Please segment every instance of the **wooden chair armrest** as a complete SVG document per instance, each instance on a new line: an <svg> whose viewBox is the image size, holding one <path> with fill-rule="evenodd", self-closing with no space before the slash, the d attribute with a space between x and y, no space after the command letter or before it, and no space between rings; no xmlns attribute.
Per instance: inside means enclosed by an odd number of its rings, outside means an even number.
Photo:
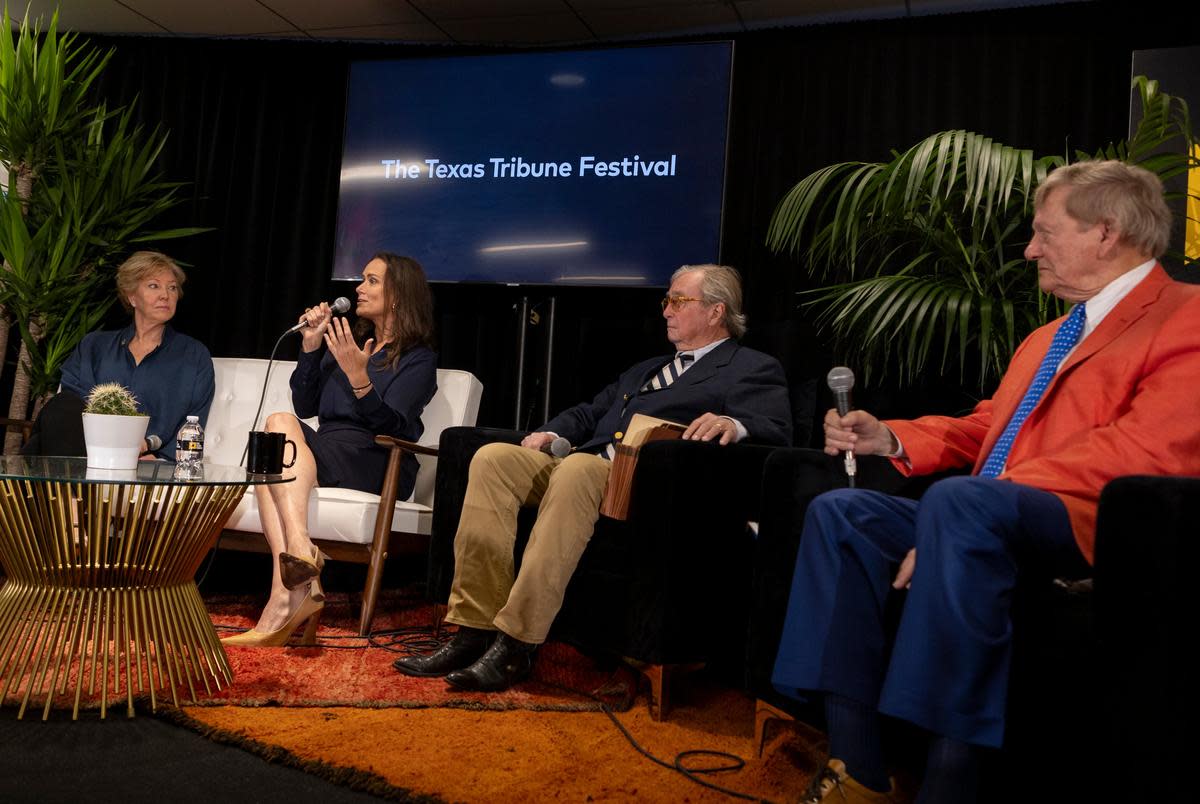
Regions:
<svg viewBox="0 0 1200 804"><path fill-rule="evenodd" d="M22 435L22 444L28 441L32 433L34 426L33 420L17 419L6 417L0 417L0 429L6 429L10 427L18 428Z"/></svg>
<svg viewBox="0 0 1200 804"><path fill-rule="evenodd" d="M383 435L377 435L374 442L379 445L395 449L397 448L411 453L436 457L438 453L437 447L423 445L389 436Z"/></svg>

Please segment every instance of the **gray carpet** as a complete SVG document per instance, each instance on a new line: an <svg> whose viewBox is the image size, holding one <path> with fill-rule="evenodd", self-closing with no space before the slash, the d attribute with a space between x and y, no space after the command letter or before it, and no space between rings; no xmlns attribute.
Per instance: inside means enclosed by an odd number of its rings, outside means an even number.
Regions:
<svg viewBox="0 0 1200 804"><path fill-rule="evenodd" d="M226 801L292 804L308 801L342 803L377 801L373 796L352 791L294 769L269 763L241 749L212 742L189 730L144 714L128 720L122 711L101 722L96 713L84 713L73 723L65 711L43 723L39 713L18 722L14 706L0 708L0 802L162 802L203 802Z"/></svg>

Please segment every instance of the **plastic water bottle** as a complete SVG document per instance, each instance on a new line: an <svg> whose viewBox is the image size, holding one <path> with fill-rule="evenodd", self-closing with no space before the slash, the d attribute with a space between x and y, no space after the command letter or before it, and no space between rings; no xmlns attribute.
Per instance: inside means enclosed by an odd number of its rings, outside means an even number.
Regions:
<svg viewBox="0 0 1200 804"><path fill-rule="evenodd" d="M176 449L176 462L175 477L181 479L193 479L202 477L202 466L204 442L204 433L199 421L199 416L188 416L177 434Z"/></svg>

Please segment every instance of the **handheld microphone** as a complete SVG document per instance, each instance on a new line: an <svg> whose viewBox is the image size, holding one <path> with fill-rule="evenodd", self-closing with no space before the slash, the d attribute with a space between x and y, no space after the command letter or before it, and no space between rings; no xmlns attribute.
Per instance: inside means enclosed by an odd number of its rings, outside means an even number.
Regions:
<svg viewBox="0 0 1200 804"><path fill-rule="evenodd" d="M557 437L550 442L539 448L541 452L551 455L556 458L563 458L570 454L572 450L572 446L568 439L561 437Z"/></svg>
<svg viewBox="0 0 1200 804"><path fill-rule="evenodd" d="M853 372L848 367L840 366L830 370L827 376L827 384L834 396L835 404L839 416L844 416L852 409L850 393L855 381ZM845 450L844 464L849 487L855 487L856 463L853 450Z"/></svg>
<svg viewBox="0 0 1200 804"><path fill-rule="evenodd" d="M350 301L345 297L340 297L330 303L331 311L336 314L344 314L350 310ZM286 334L297 332L307 327L306 321L301 321L289 329Z"/></svg>

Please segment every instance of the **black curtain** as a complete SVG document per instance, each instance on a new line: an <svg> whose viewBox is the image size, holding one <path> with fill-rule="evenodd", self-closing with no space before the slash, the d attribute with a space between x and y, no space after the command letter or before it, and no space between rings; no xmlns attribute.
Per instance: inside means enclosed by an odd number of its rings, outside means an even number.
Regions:
<svg viewBox="0 0 1200 804"><path fill-rule="evenodd" d="M962 127L1044 154L1096 149L1127 132L1131 51L1191 43L1187 16L1141 3L1132 17L1127 7L1108 3L1077 3L1041 8L796 28L737 35L722 259L744 272L751 329L745 343L780 356L792 382L799 443L806 443L816 409L824 409L823 375L837 357L810 328L810 312L798 306L795 293L809 285L792 261L770 255L762 244L773 207L791 185L816 168L838 161L883 159L934 131ZM215 232L161 246L191 266L177 325L207 343L214 355L266 356L278 335L313 301L352 294L353 285L329 281L348 63L356 59L458 55L479 50L374 44L115 37L92 40L116 50L99 91L113 104L138 99L140 120L171 130L162 163L171 179L189 182L185 201L164 224L214 226ZM551 412L591 396L634 360L667 351L654 290L558 289L442 284L435 286L441 366L472 370L486 386L479 423L505 427L539 425L544 347L549 294L557 296ZM963 408L972 393L936 378L915 392L880 386L859 395L859 402L891 415ZM531 331L525 406L515 411L517 308L526 297L540 321ZM280 354L294 356L296 344L289 341Z"/></svg>

